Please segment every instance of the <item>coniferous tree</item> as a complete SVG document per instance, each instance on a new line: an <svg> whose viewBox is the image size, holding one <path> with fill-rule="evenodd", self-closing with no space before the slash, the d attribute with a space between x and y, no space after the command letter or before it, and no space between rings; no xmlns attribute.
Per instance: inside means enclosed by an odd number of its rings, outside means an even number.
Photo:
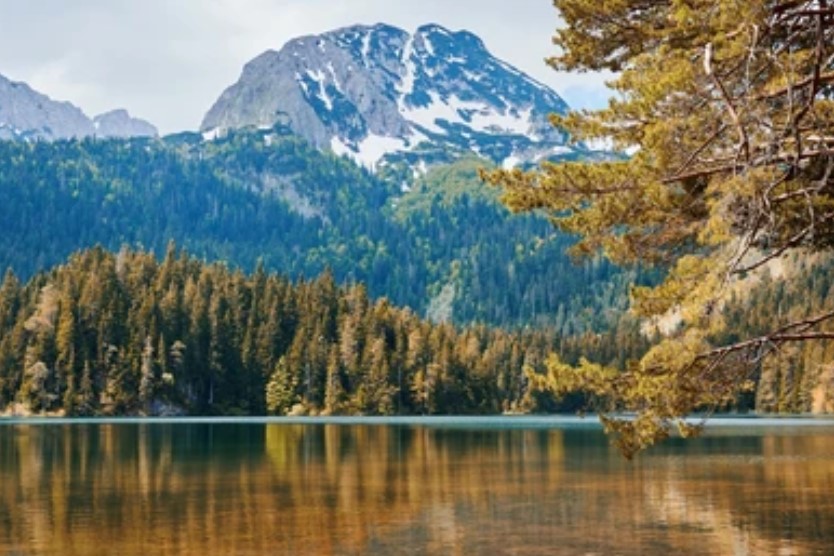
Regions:
<svg viewBox="0 0 834 556"><path fill-rule="evenodd" d="M282 357L278 362L274 370L266 387L266 406L269 413L275 415L286 415L295 405L298 400L297 391L296 393L298 379L296 374L292 372L286 359Z"/></svg>
<svg viewBox="0 0 834 556"><path fill-rule="evenodd" d="M542 385L561 392L580 386L608 401L597 408L603 411L636 410L635 420L603 419L627 455L668 436L675 425L686 435L694 431L682 418L695 409L714 410L733 403L753 376L763 355L791 342L834 338L824 324L834 320L834 310L788 314L776 310L763 333L724 344L715 342L716 334L726 328L721 309L735 285L751 274L759 274L791 252L821 251L834 245L834 187L832 73L834 6L813 0L749 2L713 0L698 2L633 2L617 0L555 0L565 24L553 38L560 51L550 62L558 70L610 70L618 73L612 87L619 93L606 109L554 118L576 141L603 139L632 155L605 162L546 165L534 172L497 171L486 177L505 188L505 202L515 211L545 210L560 229L579 237L574 253L592 255L602 252L615 263L655 265L665 273L658 286L633 288L631 311L657 325L656 341L643 357L618 369L583 361L577 369L555 358L550 366L551 378Z"/></svg>

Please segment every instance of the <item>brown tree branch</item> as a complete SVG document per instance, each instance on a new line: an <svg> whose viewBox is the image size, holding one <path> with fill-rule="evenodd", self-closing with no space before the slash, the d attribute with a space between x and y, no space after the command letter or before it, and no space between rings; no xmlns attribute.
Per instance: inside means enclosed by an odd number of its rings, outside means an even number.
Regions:
<svg viewBox="0 0 834 556"><path fill-rule="evenodd" d="M669 184L701 177L708 177L717 174L730 172L748 168L752 168L768 166L781 163L792 163L798 160L805 160L834 155L834 148L830 149L826 149L812 150L808 150L801 153L797 156L793 155L787 155L765 156L753 160L752 164L731 163L712 168L693 171L689 173L662 178L660 183Z"/></svg>
<svg viewBox="0 0 834 556"><path fill-rule="evenodd" d="M834 339L834 332L817 331L813 332L807 332L812 328L834 318L834 311L830 311L820 315L788 324L768 334L714 349L696 356L695 363L717 357L724 357L728 354L748 350L770 344L826 339Z"/></svg>

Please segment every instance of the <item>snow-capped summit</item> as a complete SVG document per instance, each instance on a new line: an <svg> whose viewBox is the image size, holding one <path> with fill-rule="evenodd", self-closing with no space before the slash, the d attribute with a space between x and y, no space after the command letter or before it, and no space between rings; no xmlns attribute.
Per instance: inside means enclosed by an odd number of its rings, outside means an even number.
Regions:
<svg viewBox="0 0 834 556"><path fill-rule="evenodd" d="M560 155L571 155L565 136L549 124L548 113L566 113L568 106L554 91L490 54L479 37L467 31L454 32L434 24L420 27L412 34L388 25L355 26L290 41L279 51L266 51L246 65L238 82L226 90L206 115L200 130L215 135L223 130L252 126L266 128L282 122L319 148L347 155L372 168L387 156L404 156L412 160L430 159L438 153L475 152L505 165Z"/></svg>

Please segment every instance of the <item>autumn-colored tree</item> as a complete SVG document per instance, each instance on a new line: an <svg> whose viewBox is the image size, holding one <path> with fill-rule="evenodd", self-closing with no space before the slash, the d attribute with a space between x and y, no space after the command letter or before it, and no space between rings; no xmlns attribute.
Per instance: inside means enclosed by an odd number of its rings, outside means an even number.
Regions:
<svg viewBox="0 0 834 556"><path fill-rule="evenodd" d="M269 413L275 415L284 415L291 410L298 398L296 391L298 380L297 375L293 374L286 360L283 356L279 361L266 387L266 405Z"/></svg>
<svg viewBox="0 0 834 556"><path fill-rule="evenodd" d="M601 140L630 155L600 163L543 164L537 171L498 171L485 175L490 182L505 187L504 201L515 211L545 210L558 227L581 238L573 250L578 254L602 253L618 264L653 264L667 272L658 287L632 289L632 311L654 329L656 342L643 358L617 370L583 361L576 369L553 358L545 386L564 391L580 387L607 400L603 412L637 411L635 420L603 419L628 455L667 436L675 426L690 433L683 417L693 411L717 409L734 400L765 356L789 342L831 338L832 311L779 320L775 315L769 332L722 345L713 340L724 328L721 311L728 297L752 275L765 272L788 253L820 250L834 245L834 3L824 0L554 0L566 25L553 38L559 52L549 63L561 71L610 70L617 75L611 84L616 94L605 110L576 112L553 120L577 141Z"/></svg>

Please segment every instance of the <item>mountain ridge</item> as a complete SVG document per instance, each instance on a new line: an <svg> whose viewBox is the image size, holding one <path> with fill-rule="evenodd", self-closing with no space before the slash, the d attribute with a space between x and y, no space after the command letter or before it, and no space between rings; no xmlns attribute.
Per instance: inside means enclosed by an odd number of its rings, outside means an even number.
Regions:
<svg viewBox="0 0 834 556"><path fill-rule="evenodd" d="M35 89L25 82L14 81L0 74L0 139L15 140L59 140L90 137L108 138L155 137L159 135L156 127L146 121L133 117L124 109L116 109L90 118L79 107L68 101L58 101Z"/></svg>

